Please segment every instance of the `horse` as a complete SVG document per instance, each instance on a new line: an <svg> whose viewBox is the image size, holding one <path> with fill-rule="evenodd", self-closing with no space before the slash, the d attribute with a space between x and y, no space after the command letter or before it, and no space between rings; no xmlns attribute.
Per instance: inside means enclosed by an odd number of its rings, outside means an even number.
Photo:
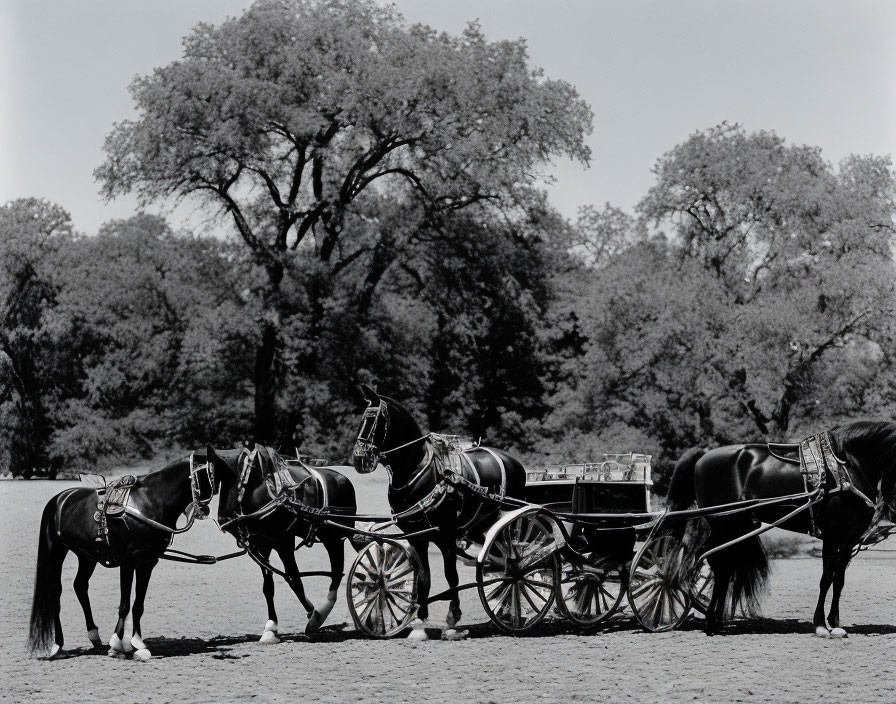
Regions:
<svg viewBox="0 0 896 704"><path fill-rule="evenodd" d="M409 637L422 640L426 637L422 624L429 616L428 601L431 583L428 549L431 540L442 553L449 600L445 637L456 637L455 627L462 615L458 592L459 578L457 570L458 542L482 542L482 527L493 522L501 508L500 504L456 491L444 493L442 500L419 510L420 502L435 494L444 480L439 474L431 434L423 433L408 411L393 399L379 395L367 385L360 387L367 403L353 450L353 466L360 473L371 473L380 463L387 468L389 479L388 500L402 532L413 532L435 527L434 537L428 534L408 539L414 558L418 589L418 621ZM501 492L504 496L523 499L526 475L523 465L518 460L502 450L485 447L474 447L463 452L464 459L480 486Z"/></svg>
<svg viewBox="0 0 896 704"><path fill-rule="evenodd" d="M204 457L194 454L171 463L162 469L137 478L126 477L103 489L76 487L59 492L46 503L41 519L35 580L28 641L31 653L49 650L49 658L58 658L65 643L60 617L61 577L63 561L70 550L78 557L78 567L73 587L84 613L89 641L97 652L102 651L102 641L93 618L88 592L89 581L98 563L120 570L120 599L117 622L109 644L108 655L132 655L142 661L152 657L142 638L141 622L148 585L153 569L170 544L174 534L187 530L196 518L208 518L209 504L218 488L214 474ZM133 615L132 638L124 642L125 621L130 611ZM189 512L187 526L176 528L178 516ZM136 585L133 607L129 601L136 574Z"/></svg>
<svg viewBox="0 0 896 704"><path fill-rule="evenodd" d="M888 421L857 421L831 429L827 433L811 437L829 446L824 464L820 464L817 477L801 468L799 456L805 457L807 445L746 444L730 445L709 450L693 449L683 454L674 468L667 499L670 511L686 510L696 502L698 507L711 507L756 499L756 507L723 516L708 515L709 535L704 547L708 550L745 535L761 522L769 524L786 518L780 528L823 538L820 594L813 617L814 633L821 637L844 637L846 632L840 625L839 603L847 566L859 549L893 532L879 523L896 512L896 423ZM767 556L757 535L720 550L708 558L714 581L706 616L706 633L719 633L726 617L741 606L747 614L755 614L769 572ZM827 593L833 584L832 602L826 619L824 610ZM760 501L777 497L792 497L782 503ZM813 478L818 490L810 492Z"/></svg>
<svg viewBox="0 0 896 704"><path fill-rule="evenodd" d="M220 478L220 491L218 521L221 529L231 533L261 568L263 582L262 589L267 604L268 618L259 642L267 644L280 643L278 620L274 602L274 571L283 576L305 610L308 618L305 633L310 635L321 627L335 604L339 585L343 577L344 539L348 531L340 529L337 524L351 529L355 522L349 517L357 512L354 486L348 478L332 467L309 467L298 461L283 461L269 448L258 446L251 452L245 450L236 456L223 456L209 445L207 454ZM330 584L325 604L318 610L306 596L295 556L295 538L302 540L299 547L320 541L327 550L330 564ZM268 562L272 551L277 552L284 570L277 570ZM332 515L344 514L344 518Z"/></svg>

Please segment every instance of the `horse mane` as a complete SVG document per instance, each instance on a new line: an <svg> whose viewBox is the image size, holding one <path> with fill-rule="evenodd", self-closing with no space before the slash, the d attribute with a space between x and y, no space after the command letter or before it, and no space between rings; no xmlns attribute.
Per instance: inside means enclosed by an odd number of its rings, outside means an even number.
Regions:
<svg viewBox="0 0 896 704"><path fill-rule="evenodd" d="M884 420L861 420L836 428L831 432L837 443L840 454L857 470L873 481L869 482L876 488L879 480L884 507L888 506L891 513L896 512L896 455L896 423ZM869 467L879 468L881 474L877 477L868 477Z"/></svg>
<svg viewBox="0 0 896 704"><path fill-rule="evenodd" d="M406 427L409 430L410 434L414 435L414 439L421 437L423 433L420 426L407 409L393 398L385 395L380 395L381 399L386 402L391 424L397 421L396 429L401 427L403 431Z"/></svg>

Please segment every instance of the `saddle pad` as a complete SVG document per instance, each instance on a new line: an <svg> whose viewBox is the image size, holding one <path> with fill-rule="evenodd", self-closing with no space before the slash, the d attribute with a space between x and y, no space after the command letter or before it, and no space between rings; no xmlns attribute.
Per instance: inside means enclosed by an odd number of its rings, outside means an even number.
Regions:
<svg viewBox="0 0 896 704"><path fill-rule="evenodd" d="M97 505L98 510L102 511L108 516L117 516L123 514L129 498L130 491L136 484L136 477L133 475L126 475L105 487L97 489L98 500Z"/></svg>
<svg viewBox="0 0 896 704"><path fill-rule="evenodd" d="M323 478L320 473L308 467L299 460L288 461L271 448L267 447L260 447L257 455L269 494L274 500L285 493L289 494L291 499L309 507L318 508L327 508L326 489ZM293 472L297 469L306 476L297 478Z"/></svg>
<svg viewBox="0 0 896 704"><path fill-rule="evenodd" d="M831 493L846 491L852 492L861 498L869 507L874 508L875 504L869 498L867 494L867 487L860 487L848 466L837 458L832 449L828 432L824 432L808 437L800 443L800 451L801 467L808 489L813 491L820 488Z"/></svg>

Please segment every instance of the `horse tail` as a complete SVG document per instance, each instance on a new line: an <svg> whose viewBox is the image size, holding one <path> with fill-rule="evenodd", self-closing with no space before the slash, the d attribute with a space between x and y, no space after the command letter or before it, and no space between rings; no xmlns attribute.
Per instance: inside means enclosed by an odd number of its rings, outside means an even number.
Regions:
<svg viewBox="0 0 896 704"><path fill-rule="evenodd" d="M707 451L702 448L693 448L686 451L675 464L667 496L667 505L671 511L681 511L690 508L696 502L695 471L697 462Z"/></svg>
<svg viewBox="0 0 896 704"><path fill-rule="evenodd" d="M31 652L47 650L54 641L55 633L55 621L60 607L62 560L54 554L58 539L56 520L57 495L46 504L41 519L38 550L28 645Z"/></svg>
<svg viewBox="0 0 896 704"><path fill-rule="evenodd" d="M753 536L718 553L724 555L732 569L731 594L731 616L739 607L747 616L754 617L760 615L760 599L765 592L770 572L770 567L766 551L759 536Z"/></svg>

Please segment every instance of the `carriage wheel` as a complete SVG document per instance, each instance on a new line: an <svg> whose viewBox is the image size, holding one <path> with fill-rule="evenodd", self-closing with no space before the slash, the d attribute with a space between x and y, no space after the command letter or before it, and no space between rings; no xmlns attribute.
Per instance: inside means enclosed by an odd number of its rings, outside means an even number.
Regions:
<svg viewBox="0 0 896 704"><path fill-rule="evenodd" d="M634 615L644 629L653 632L669 631L680 625L688 615L691 603L690 584L692 560L680 542L673 535L662 535L648 539L638 552L631 566L628 590L628 599Z"/></svg>
<svg viewBox="0 0 896 704"><path fill-rule="evenodd" d="M349 609L356 628L368 636L379 638L389 638L406 629L416 613L417 603L417 585L414 564L409 550L404 546L388 542L380 544L372 542L360 550L349 572L347 583L347 597Z"/></svg>
<svg viewBox="0 0 896 704"><path fill-rule="evenodd" d="M580 627L593 627L610 617L618 608L625 594L625 577L619 562L606 558L598 558L593 562L578 564L568 561L560 550L559 554L556 597L558 607L564 616Z"/></svg>
<svg viewBox="0 0 896 704"><path fill-rule="evenodd" d="M703 560L696 569L693 574L693 580L690 592L694 610L704 615L707 613L714 585L713 572L707 561Z"/></svg>
<svg viewBox="0 0 896 704"><path fill-rule="evenodd" d="M484 559L477 561L477 584L481 602L491 621L506 633L516 634L532 628L546 616L553 602L555 586L556 562L556 542L549 526L544 520L532 515L523 515L503 526L484 547Z"/></svg>

